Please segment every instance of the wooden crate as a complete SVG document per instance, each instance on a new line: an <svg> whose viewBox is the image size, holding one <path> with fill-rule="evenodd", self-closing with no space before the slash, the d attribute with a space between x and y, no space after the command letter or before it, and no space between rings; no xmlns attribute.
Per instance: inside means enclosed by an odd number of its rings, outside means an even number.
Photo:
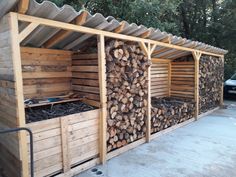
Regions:
<svg viewBox="0 0 236 177"><path fill-rule="evenodd" d="M26 124L33 132L34 136L34 160L35 166L34 168L35 176L40 177L54 175L63 172L69 172L74 166L81 165L97 158L99 151L99 117L100 109L84 112L71 115L33 123Z"/></svg>

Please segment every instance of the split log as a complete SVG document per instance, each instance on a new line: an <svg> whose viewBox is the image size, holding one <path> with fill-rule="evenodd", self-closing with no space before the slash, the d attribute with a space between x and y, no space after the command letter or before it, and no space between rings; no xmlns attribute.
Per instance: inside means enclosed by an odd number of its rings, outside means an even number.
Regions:
<svg viewBox="0 0 236 177"><path fill-rule="evenodd" d="M200 75L199 82L199 113L207 112L208 111L220 105L220 102L222 90L221 91L223 81L224 73L224 68L222 59L221 59L217 57L203 55L200 60L199 65L199 77Z"/></svg>
<svg viewBox="0 0 236 177"><path fill-rule="evenodd" d="M152 97L151 121L151 133L159 132L160 131L175 125L181 123L194 117L195 109L195 103L191 99L187 99L168 97L158 98Z"/></svg>
<svg viewBox="0 0 236 177"><path fill-rule="evenodd" d="M117 148L119 148L140 138L144 137L146 131L145 124L147 112L147 104L148 82L148 75L147 70L151 63L137 44L132 44L121 41L113 40L106 45L106 56L107 88L107 102L108 108L107 127L108 125L107 150L108 152Z"/></svg>

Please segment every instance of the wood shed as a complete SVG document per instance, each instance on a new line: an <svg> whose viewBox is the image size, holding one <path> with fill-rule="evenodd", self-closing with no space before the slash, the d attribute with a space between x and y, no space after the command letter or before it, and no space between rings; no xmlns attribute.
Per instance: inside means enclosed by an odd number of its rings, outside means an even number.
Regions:
<svg viewBox="0 0 236 177"><path fill-rule="evenodd" d="M26 127L32 130L34 138L34 173L36 177L49 176L72 176L107 160L176 128L198 119L199 116L217 108L223 103L223 74L224 56L227 51L197 41L193 41L162 32L158 29L149 28L124 21L119 21L112 17L105 18L101 13L92 15L86 11L77 12L70 6L59 7L48 1L39 4L34 0L6 0L0 2L0 129L6 129L18 127ZM23 132L12 134L0 135L0 164L6 177L30 176L29 134Z"/></svg>

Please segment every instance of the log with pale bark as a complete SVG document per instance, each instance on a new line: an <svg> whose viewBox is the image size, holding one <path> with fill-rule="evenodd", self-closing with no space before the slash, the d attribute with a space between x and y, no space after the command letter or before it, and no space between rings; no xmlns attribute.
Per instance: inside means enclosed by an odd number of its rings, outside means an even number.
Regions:
<svg viewBox="0 0 236 177"><path fill-rule="evenodd" d="M184 99L180 98L168 97L158 98L152 97L151 121L151 133L159 132L160 131L188 120L194 117L195 109L195 104L193 100L191 99Z"/></svg>
<svg viewBox="0 0 236 177"><path fill-rule="evenodd" d="M203 55L200 60L199 65L199 93L199 113L207 112L208 111L220 105L221 96L222 92L222 86L224 74L224 69L223 60L217 57Z"/></svg>
<svg viewBox="0 0 236 177"><path fill-rule="evenodd" d="M146 128L145 123L147 115L147 111L148 77L148 68L151 64L150 62L138 45L133 43L114 40L107 42L105 53L106 52L107 92L107 108L108 112L107 121L107 150L108 152L126 145L145 136Z"/></svg>

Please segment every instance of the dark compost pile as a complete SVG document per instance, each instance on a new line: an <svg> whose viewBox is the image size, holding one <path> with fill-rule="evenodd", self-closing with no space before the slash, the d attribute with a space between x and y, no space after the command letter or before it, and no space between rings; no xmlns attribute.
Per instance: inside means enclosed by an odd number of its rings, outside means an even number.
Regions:
<svg viewBox="0 0 236 177"><path fill-rule="evenodd" d="M95 107L89 105L79 101L75 102L65 103L60 104L50 105L38 107L26 108L25 112L26 116L26 121L27 123L40 121L54 118L64 116L82 112L88 111L96 109Z"/></svg>

